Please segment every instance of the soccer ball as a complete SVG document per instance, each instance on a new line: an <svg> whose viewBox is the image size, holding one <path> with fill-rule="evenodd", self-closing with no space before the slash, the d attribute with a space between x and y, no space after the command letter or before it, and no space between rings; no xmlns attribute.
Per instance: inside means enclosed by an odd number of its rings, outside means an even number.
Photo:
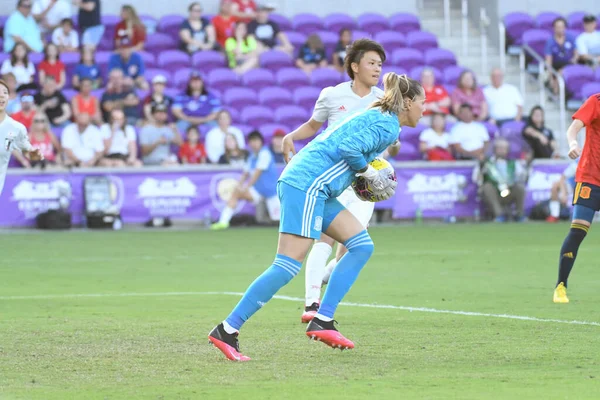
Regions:
<svg viewBox="0 0 600 400"><path fill-rule="evenodd" d="M353 181L351 185L357 197L364 201L375 202L379 201L376 195L365 178L360 176ZM374 168L387 176L390 181L397 181L395 171L392 165L385 159L377 157L369 164Z"/></svg>

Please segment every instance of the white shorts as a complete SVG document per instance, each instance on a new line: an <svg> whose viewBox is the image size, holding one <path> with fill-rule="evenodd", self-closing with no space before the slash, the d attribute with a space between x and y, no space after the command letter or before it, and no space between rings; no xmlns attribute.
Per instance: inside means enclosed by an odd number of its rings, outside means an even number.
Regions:
<svg viewBox="0 0 600 400"><path fill-rule="evenodd" d="M266 204L268 213L271 220L276 221L280 221L280 205L279 196L275 195L269 198L266 198ZM252 200L254 205L258 205L263 198L263 196L258 193L254 187L250 187L249 192L253 200Z"/></svg>
<svg viewBox="0 0 600 400"><path fill-rule="evenodd" d="M351 187L348 187L337 199L347 210L351 212L365 228L367 228L373 214L374 210L375 203L361 200L356 195Z"/></svg>

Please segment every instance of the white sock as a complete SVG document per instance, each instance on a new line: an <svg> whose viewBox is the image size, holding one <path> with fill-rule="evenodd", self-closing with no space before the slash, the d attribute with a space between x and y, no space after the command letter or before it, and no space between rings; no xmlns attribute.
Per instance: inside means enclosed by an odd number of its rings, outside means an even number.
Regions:
<svg viewBox="0 0 600 400"><path fill-rule="evenodd" d="M551 200L549 204L550 215L553 217L558 218L560 214L560 205L559 201L553 200Z"/></svg>
<svg viewBox="0 0 600 400"><path fill-rule="evenodd" d="M324 283L328 283L329 281L329 279L333 270L337 264L337 260L335 258L331 260L330 260L326 267L325 273L322 279L323 284Z"/></svg>
<svg viewBox="0 0 600 400"><path fill-rule="evenodd" d="M219 223L221 223L228 224L230 221L234 213L234 211L233 209L229 207L225 207L222 211L220 216Z"/></svg>
<svg viewBox="0 0 600 400"><path fill-rule="evenodd" d="M329 322L333 320L333 318L327 317L322 315L318 313L317 313L314 318L318 318L320 320L325 322Z"/></svg>
<svg viewBox="0 0 600 400"><path fill-rule="evenodd" d="M306 306L309 306L313 303L319 303L321 292L322 280L326 264L332 252L332 246L322 242L316 242L313 246L306 263L305 280L305 290Z"/></svg>
<svg viewBox="0 0 600 400"><path fill-rule="evenodd" d="M238 332L238 330L234 328L229 324L225 321L223 321L223 326L225 331L229 334L233 334L237 332Z"/></svg>

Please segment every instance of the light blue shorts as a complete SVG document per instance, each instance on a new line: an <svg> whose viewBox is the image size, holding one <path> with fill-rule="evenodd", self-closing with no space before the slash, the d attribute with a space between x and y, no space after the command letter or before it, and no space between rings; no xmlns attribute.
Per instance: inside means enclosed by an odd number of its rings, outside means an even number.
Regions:
<svg viewBox="0 0 600 400"><path fill-rule="evenodd" d="M321 233L326 231L331 223L344 208L339 201L335 198L326 199L307 194L306 192L280 181L277 186L277 190L281 205L280 225L279 232L297 235L308 238L317 239L321 238Z"/></svg>

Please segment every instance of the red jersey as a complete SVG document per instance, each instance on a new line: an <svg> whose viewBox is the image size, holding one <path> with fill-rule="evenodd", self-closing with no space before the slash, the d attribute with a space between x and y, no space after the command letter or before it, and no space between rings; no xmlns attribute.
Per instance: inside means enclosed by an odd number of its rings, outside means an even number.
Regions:
<svg viewBox="0 0 600 400"><path fill-rule="evenodd" d="M583 121L586 128L586 139L577 169L576 176L576 181L600 186L600 92L589 97L586 101L572 117L574 121L576 119Z"/></svg>
<svg viewBox="0 0 600 400"><path fill-rule="evenodd" d="M257 6L254 0L233 0L232 3L236 5L237 5L237 10L241 12L247 13L252 12L256 12L257 8ZM253 19L249 18L238 18L238 22L239 21L246 23L250 22Z"/></svg>
<svg viewBox="0 0 600 400"><path fill-rule="evenodd" d="M222 48L225 48L225 41L229 38L233 36L235 23L236 22L234 17L229 17L225 18L221 15L217 15L212 19L212 24L215 30L216 36L216 41L220 44Z"/></svg>
<svg viewBox="0 0 600 400"><path fill-rule="evenodd" d="M204 145L198 142L195 146L191 146L189 142L185 142L180 148L179 153L179 158L181 159L185 158L189 164L198 164L203 163L206 159L206 153Z"/></svg>
<svg viewBox="0 0 600 400"><path fill-rule="evenodd" d="M29 131L32 125L34 117L37 111L33 110L26 114L25 114L22 110L18 112L11 115L11 119L12 118L18 122L22 123L26 128Z"/></svg>
<svg viewBox="0 0 600 400"><path fill-rule="evenodd" d="M65 71L65 65L59 60L52 64L45 60L38 65L38 70L43 71L48 76L54 76L56 83L60 82L60 76L63 71Z"/></svg>
<svg viewBox="0 0 600 400"><path fill-rule="evenodd" d="M34 135L30 134L29 136L30 142L34 148L39 148L45 159L49 161L55 161L55 151L54 146L52 142L50 134L47 131L43 140L37 140Z"/></svg>
<svg viewBox="0 0 600 400"><path fill-rule="evenodd" d="M146 32L144 27L139 25L134 25L132 29L133 31L130 37L130 33L127 29L127 24L125 21L121 21L116 25L115 30L115 48L122 48L133 47L146 40Z"/></svg>
<svg viewBox="0 0 600 400"><path fill-rule="evenodd" d="M424 89L426 98L426 104L430 102L437 102L450 96L444 87L440 85L435 85L431 90ZM441 112L445 114L449 113L448 107L440 107ZM429 115L433 113L432 111L426 108L422 115Z"/></svg>

